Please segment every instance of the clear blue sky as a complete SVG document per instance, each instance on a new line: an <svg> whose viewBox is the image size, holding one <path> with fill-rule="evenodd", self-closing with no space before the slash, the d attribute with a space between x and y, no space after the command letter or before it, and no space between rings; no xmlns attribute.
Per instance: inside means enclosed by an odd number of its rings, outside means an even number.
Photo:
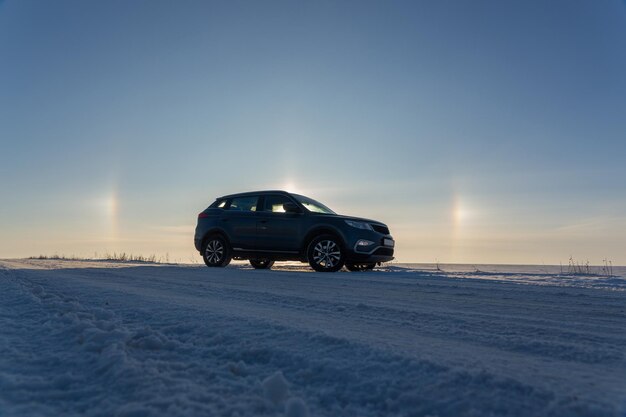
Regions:
<svg viewBox="0 0 626 417"><path fill-rule="evenodd" d="M166 254L187 262L193 257L192 232L196 215L218 195L254 189L287 188L308 194L340 212L379 219L389 224L398 242L397 256L400 261L495 263L557 263L570 257L600 264L605 257L626 265L626 3L622 1L314 1L247 1L6 1L0 2L0 257L46 254L86 255L123 250L139 254Z"/></svg>

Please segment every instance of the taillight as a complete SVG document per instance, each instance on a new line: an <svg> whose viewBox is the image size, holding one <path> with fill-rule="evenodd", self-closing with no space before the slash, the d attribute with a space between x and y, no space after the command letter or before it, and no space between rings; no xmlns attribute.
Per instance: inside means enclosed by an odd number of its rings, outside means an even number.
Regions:
<svg viewBox="0 0 626 417"><path fill-rule="evenodd" d="M206 218L210 216L206 213L204 212L200 212L202 213L199 213L198 218Z"/></svg>

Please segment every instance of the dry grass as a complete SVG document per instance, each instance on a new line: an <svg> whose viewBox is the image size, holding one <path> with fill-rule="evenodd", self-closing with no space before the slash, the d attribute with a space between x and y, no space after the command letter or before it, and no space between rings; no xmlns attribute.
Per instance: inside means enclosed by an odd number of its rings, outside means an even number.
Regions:
<svg viewBox="0 0 626 417"><path fill-rule="evenodd" d="M27 259L54 260L69 260L92 261L105 261L128 262L157 263L169 263L169 253L164 256L151 255L147 256L141 255L136 255L124 252L117 252L109 253L107 252L100 256L96 252L92 258L72 255L70 256L56 254L52 255L45 255L41 254L38 256L32 256Z"/></svg>
<svg viewBox="0 0 626 417"><path fill-rule="evenodd" d="M565 272L569 275L603 276L611 277L614 276L613 273L612 261L605 259L603 260L603 264L601 267L595 266L591 266L588 260L584 263L577 261L570 255L567 271L563 271L563 265L561 265L561 274L565 273Z"/></svg>

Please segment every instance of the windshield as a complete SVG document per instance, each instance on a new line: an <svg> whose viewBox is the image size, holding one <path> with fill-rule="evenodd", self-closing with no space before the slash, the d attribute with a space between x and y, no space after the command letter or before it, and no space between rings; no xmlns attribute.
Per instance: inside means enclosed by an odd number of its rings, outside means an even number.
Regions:
<svg viewBox="0 0 626 417"><path fill-rule="evenodd" d="M310 198L300 195L296 194L292 194L293 197L297 199L297 201L301 203L307 210L314 213L331 214L336 214L334 211L322 204Z"/></svg>

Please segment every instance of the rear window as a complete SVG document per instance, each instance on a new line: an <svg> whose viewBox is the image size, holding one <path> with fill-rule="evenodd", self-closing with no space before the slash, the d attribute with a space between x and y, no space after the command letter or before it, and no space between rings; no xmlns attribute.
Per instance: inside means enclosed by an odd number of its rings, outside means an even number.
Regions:
<svg viewBox="0 0 626 417"><path fill-rule="evenodd" d="M226 206L227 200L225 199L219 199L210 205L210 208L223 208Z"/></svg>
<svg viewBox="0 0 626 417"><path fill-rule="evenodd" d="M258 196L247 196L243 197L236 197L232 198L228 210L237 211L256 211L258 200Z"/></svg>

